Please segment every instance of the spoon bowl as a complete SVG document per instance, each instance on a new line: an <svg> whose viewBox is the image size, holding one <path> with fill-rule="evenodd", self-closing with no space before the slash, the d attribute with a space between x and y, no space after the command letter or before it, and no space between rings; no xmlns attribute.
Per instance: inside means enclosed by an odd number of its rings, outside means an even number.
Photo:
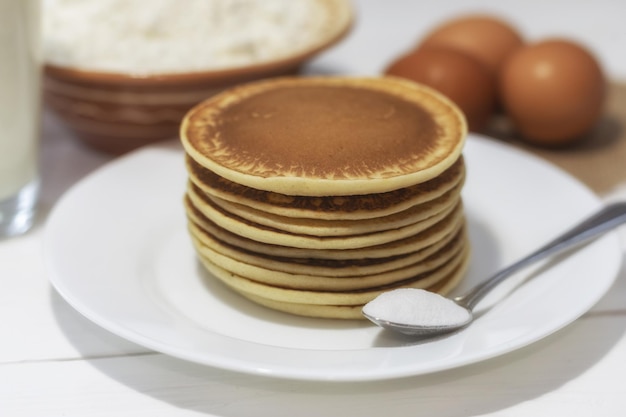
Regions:
<svg viewBox="0 0 626 417"><path fill-rule="evenodd" d="M362 312L365 317L382 328L422 339L433 338L462 329L470 325L474 319L473 311L477 304L493 289L505 280L529 265L590 241L626 222L626 202L617 202L601 209L543 246L493 275L464 294L453 299L447 299L435 293L424 290L412 289L407 288L384 293L365 305ZM431 312L426 311L435 302L442 318L433 324L428 318ZM464 309L468 312L467 319L458 320L459 309ZM412 314L407 316L406 312L411 310Z"/></svg>
<svg viewBox="0 0 626 417"><path fill-rule="evenodd" d="M452 323L440 325L418 325L392 321L380 318L363 312L364 317L365 317L380 327L409 336L421 338L429 338L448 334L457 331L466 327L472 323L474 318L471 311L467 310L469 314L467 320L463 322Z"/></svg>

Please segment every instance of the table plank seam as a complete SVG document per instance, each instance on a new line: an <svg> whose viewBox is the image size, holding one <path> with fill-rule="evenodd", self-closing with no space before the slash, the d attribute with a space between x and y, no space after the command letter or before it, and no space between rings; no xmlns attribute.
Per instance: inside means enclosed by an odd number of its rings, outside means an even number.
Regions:
<svg viewBox="0 0 626 417"><path fill-rule="evenodd" d="M611 317L626 316L626 309L609 309L611 310L593 311L588 312L581 318L590 318Z"/></svg>
<svg viewBox="0 0 626 417"><path fill-rule="evenodd" d="M162 355L162 353L154 351L149 351L147 352L141 352L117 354L98 355L94 355L74 357L67 357L43 359L29 359L14 361L0 361L0 366L29 364L48 363L53 363L72 362L76 361L108 359L125 358L156 355Z"/></svg>

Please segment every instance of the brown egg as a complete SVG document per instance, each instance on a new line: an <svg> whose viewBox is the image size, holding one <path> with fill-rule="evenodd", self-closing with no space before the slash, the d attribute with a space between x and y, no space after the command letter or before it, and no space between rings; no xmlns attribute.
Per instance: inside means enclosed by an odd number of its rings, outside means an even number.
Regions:
<svg viewBox="0 0 626 417"><path fill-rule="evenodd" d="M558 145L570 143L576 140L592 128L600 116L605 98L606 82L599 64L589 51L577 44L566 40L553 39L540 42L521 49L511 56L503 67L499 80L501 99L509 116L520 133L529 141L545 145Z"/></svg>
<svg viewBox="0 0 626 417"><path fill-rule="evenodd" d="M429 46L451 48L465 53L482 63L493 72L497 73L503 62L511 53L524 44L522 37L510 24L496 17L484 15L470 15L451 20L435 29L425 37L419 47Z"/></svg>
<svg viewBox="0 0 626 417"><path fill-rule="evenodd" d="M496 79L479 63L467 55L448 49L431 48L417 50L399 58L386 69L385 74L401 77L432 87L440 92L456 103L466 116L469 130L476 131L483 129L494 111L496 96Z"/></svg>

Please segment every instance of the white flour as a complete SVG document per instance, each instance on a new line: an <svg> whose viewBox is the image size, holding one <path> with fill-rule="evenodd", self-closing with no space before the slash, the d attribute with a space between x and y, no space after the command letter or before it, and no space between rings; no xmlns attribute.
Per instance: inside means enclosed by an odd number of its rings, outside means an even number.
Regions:
<svg viewBox="0 0 626 417"><path fill-rule="evenodd" d="M442 325L454 325L466 323L470 316L467 310L459 306L451 300L435 293L419 289L407 288L402 288L383 293L363 307L363 312L373 317L392 322L413 325L435 326Z"/></svg>
<svg viewBox="0 0 626 417"><path fill-rule="evenodd" d="M44 55L48 63L105 71L147 74L207 70L239 66L281 57L311 45L325 29L323 14L326 10L314 0L44 0Z"/></svg>

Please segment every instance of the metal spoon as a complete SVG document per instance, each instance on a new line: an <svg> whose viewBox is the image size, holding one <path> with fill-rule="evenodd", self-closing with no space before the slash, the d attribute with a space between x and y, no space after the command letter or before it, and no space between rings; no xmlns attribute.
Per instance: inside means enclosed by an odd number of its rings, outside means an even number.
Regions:
<svg viewBox="0 0 626 417"><path fill-rule="evenodd" d="M626 222L626 202L620 202L606 206L580 223L530 254L500 271L475 287L465 294L451 300L469 312L467 321L440 325L419 325L394 322L387 320L383 317L374 317L363 312L363 315L377 325L387 329L408 335L423 338L431 338L458 330L467 326L475 319L472 312L478 303L494 288L518 271L534 263L578 245L582 244L605 233Z"/></svg>

